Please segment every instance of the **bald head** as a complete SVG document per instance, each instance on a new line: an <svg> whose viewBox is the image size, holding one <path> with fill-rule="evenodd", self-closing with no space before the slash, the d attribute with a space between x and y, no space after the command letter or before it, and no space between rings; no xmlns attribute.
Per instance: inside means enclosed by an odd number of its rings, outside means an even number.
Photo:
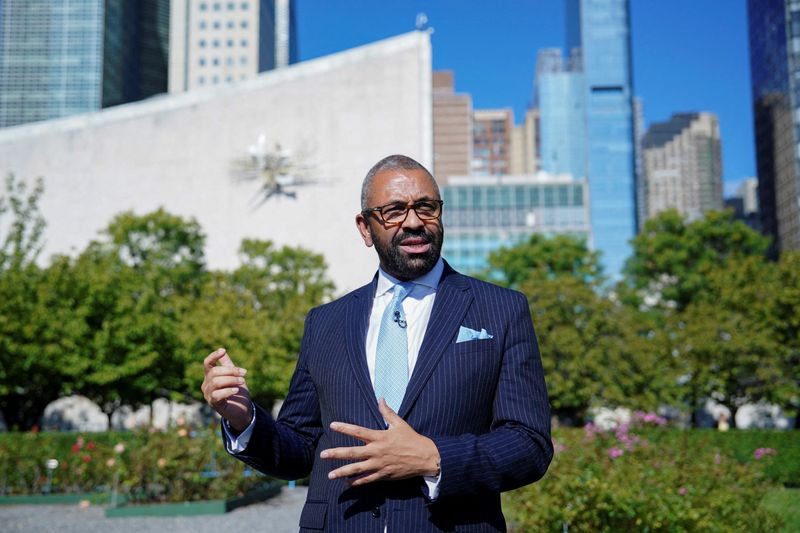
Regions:
<svg viewBox="0 0 800 533"><path fill-rule="evenodd" d="M395 154L386 157L377 162L369 171L363 180L361 194L361 210L369 208L368 201L375 176L383 171L418 170L423 171L430 179L435 189L438 197L439 190L435 180L430 172L422 165L413 159L405 155Z"/></svg>

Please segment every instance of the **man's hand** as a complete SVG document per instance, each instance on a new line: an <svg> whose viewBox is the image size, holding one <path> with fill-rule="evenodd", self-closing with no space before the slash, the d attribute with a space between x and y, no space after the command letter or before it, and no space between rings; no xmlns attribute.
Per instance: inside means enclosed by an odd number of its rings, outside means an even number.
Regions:
<svg viewBox="0 0 800 533"><path fill-rule="evenodd" d="M419 434L392 410L381 397L379 404L379 409L389 427L385 430L373 430L350 424L334 422L330 426L332 430L354 437L364 442L363 446L335 448L324 450L319 457L324 459L359 460L328 473L330 479L345 478L354 478L350 485L357 486L384 479L397 480L418 476L435 476L439 474L439 454L435 444L431 439Z"/></svg>
<svg viewBox="0 0 800 533"><path fill-rule="evenodd" d="M246 373L245 369L236 367L223 347L206 356L204 363L204 378L201 388L208 404L227 421L234 430L240 432L247 428L253 417L251 400L244 377Z"/></svg>

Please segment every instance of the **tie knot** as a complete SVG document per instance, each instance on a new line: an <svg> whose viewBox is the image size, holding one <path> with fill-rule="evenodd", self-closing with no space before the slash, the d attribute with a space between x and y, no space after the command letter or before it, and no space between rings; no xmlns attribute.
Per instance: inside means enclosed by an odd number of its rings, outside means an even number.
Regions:
<svg viewBox="0 0 800 533"><path fill-rule="evenodd" d="M394 286L394 299L398 302L402 302L409 294L413 288L413 283L399 283Z"/></svg>

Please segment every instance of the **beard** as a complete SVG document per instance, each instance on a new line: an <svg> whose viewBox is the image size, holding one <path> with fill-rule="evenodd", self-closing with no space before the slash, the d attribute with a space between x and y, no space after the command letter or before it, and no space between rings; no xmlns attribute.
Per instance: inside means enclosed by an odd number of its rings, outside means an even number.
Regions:
<svg viewBox="0 0 800 533"><path fill-rule="evenodd" d="M429 272L435 265L439 258L443 241L443 227L439 221L438 231L434 232L429 231L424 227L417 230L403 230L395 235L388 246L381 241L370 226L370 234L381 264L385 272L399 280L406 281L418 278ZM420 238L431 245L426 252L415 254L407 254L400 249L400 244L409 237Z"/></svg>

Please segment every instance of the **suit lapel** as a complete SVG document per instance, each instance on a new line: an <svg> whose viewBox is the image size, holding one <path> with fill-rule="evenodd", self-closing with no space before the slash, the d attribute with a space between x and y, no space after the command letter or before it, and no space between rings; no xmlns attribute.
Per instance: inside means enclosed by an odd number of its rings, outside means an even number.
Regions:
<svg viewBox="0 0 800 533"><path fill-rule="evenodd" d="M377 284L377 274L371 283L357 290L352 294L345 311L347 353L355 378L356 382L380 427L384 424L383 418L378 409L375 393L369 375L366 354L366 338L373 300Z"/></svg>
<svg viewBox="0 0 800 533"><path fill-rule="evenodd" d="M456 337L457 331L473 299L469 286L464 277L453 270L446 262L445 269L439 284L430 318L413 373L409 381L403 401L398 412L399 416L405 417L408 413L445 352Z"/></svg>

